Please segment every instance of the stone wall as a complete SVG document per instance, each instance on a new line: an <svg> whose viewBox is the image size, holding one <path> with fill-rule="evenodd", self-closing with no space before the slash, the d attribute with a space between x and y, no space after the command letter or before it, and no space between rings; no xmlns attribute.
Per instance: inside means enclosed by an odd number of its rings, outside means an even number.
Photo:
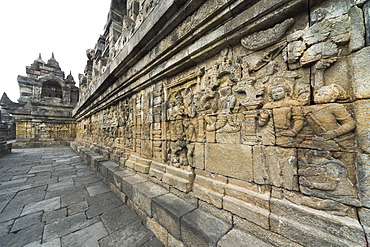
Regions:
<svg viewBox="0 0 370 247"><path fill-rule="evenodd" d="M369 2L341 0L315 1L292 0L254 1L222 0L192 1L173 0L169 1L130 1L121 17L107 20L106 31L94 49L88 50L89 61L81 78L85 88L73 113L77 120L77 138L72 146L83 155L90 152L86 159L130 205L140 211L162 241L169 246L177 241L191 246L206 242L221 246L250 237L268 245L289 246L366 246L370 223L369 164L369 144L370 77L368 72L370 52L366 38L369 31ZM182 214L172 226L160 219L171 214L171 204L180 199L189 204L189 213L196 208L230 225L220 230L219 238L206 239L202 234L186 230L193 219L193 229L211 230L201 216ZM119 181L123 181L123 171L132 172L135 177L131 181L139 191L144 190L147 181L166 190L151 196L134 196L120 183L115 183L113 172L122 171ZM92 159L93 151L113 161L113 165L99 165ZM110 16L117 11L113 0ZM177 232L172 229L174 225L185 230ZM106 171L111 166L112 176ZM117 27L117 23L122 26L121 32Z"/></svg>
<svg viewBox="0 0 370 247"><path fill-rule="evenodd" d="M34 118L29 118L17 119L16 129L17 137L16 141L13 145L13 148L35 148L39 147L62 146L68 146L75 138L75 124L73 119L54 119L38 117Z"/></svg>

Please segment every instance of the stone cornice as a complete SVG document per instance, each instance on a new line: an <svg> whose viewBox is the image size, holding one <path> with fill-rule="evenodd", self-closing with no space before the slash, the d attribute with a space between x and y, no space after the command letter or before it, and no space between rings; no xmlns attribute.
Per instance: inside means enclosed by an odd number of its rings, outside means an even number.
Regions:
<svg viewBox="0 0 370 247"><path fill-rule="evenodd" d="M232 44L238 44L243 36L262 29L271 27L289 17L293 16L296 10L306 5L306 0L276 0L270 1L225 1L210 15L188 30L186 34L158 54L154 51L169 37L174 36L174 30L179 24L179 19L185 20L187 16L183 16L184 13L189 13L193 4L204 1L191 1L180 10L175 1L163 1L164 6L158 5L139 28L115 59L110 64L105 72L91 90L91 94L79 102L73 113L76 118L85 117L96 111L112 104L128 95L162 79L172 76L179 72L196 65L200 62L219 53L225 43ZM182 9L191 8L188 12ZM207 1L208 4L213 1Z"/></svg>

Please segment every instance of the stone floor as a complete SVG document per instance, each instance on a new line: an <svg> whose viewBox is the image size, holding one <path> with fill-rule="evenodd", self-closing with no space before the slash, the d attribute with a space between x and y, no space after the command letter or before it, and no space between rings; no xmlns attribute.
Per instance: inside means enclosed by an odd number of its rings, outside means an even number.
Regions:
<svg viewBox="0 0 370 247"><path fill-rule="evenodd" d="M13 149L12 153L0 158L0 246L122 246L164 246L149 229L145 228L140 217L125 204L97 177L70 147L56 147L54 148L20 149Z"/></svg>

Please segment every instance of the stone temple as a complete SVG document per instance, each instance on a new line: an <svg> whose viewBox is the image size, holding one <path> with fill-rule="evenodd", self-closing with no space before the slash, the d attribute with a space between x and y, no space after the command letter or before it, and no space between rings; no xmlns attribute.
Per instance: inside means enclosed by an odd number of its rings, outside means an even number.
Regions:
<svg viewBox="0 0 370 247"><path fill-rule="evenodd" d="M27 76L17 76L20 92L19 103L14 103L9 100L1 102L1 107L12 113L15 118L16 124L16 142L12 145L19 148L67 145L75 138L75 122L72 116L72 111L78 100L79 95L79 91L71 74L65 78L65 74L61 69L53 53L51 58L46 63L42 60L41 55L29 66L25 67Z"/></svg>
<svg viewBox="0 0 370 247"><path fill-rule="evenodd" d="M83 74L79 76L79 92L70 76L66 78L53 57L46 64L39 57L27 70L27 77L17 77L21 90L20 107L13 111L17 126L17 146L40 146L52 144L69 144L128 205L138 211L147 225L166 246L370 246L370 224L370 0L269 0L112 0L105 29L94 47L86 51L87 63Z"/></svg>

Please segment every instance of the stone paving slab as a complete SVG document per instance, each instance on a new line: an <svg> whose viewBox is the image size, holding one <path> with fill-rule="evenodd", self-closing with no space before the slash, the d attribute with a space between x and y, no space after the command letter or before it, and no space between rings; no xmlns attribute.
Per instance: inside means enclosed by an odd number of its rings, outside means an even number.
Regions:
<svg viewBox="0 0 370 247"><path fill-rule="evenodd" d="M50 148L22 149L13 149L12 153L0 158L0 246L52 247L59 246L164 246L149 229L144 227L142 220L134 211L121 201L83 161L70 147L54 147Z"/></svg>

